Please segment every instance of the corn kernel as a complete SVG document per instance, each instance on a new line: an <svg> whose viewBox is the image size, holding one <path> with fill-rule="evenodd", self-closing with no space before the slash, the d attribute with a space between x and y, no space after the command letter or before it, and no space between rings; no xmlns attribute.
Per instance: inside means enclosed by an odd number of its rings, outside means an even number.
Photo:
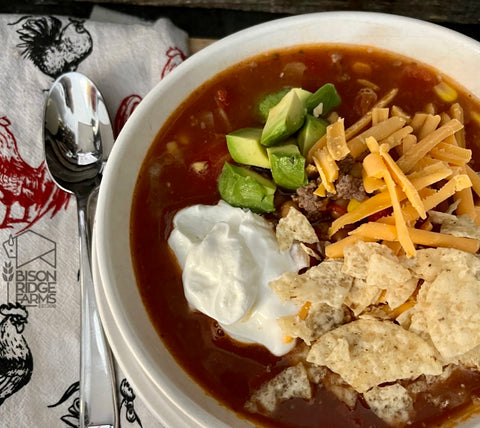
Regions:
<svg viewBox="0 0 480 428"><path fill-rule="evenodd" d="M295 339L291 336L288 335L283 338L283 342L286 344L290 343Z"/></svg>
<svg viewBox="0 0 480 428"><path fill-rule="evenodd" d="M352 70L357 74L366 75L370 75L372 71L372 69L370 65L366 63L362 62L355 62L352 67Z"/></svg>
<svg viewBox="0 0 480 428"><path fill-rule="evenodd" d="M206 161L196 161L198 162L193 162L190 167L195 173L200 175L205 174L208 168L208 162Z"/></svg>
<svg viewBox="0 0 480 428"><path fill-rule="evenodd" d="M452 102L456 100L457 98L457 93L455 89L450 86L446 83L442 81L434 87L434 89L437 94L443 101L448 102Z"/></svg>
<svg viewBox="0 0 480 428"><path fill-rule="evenodd" d="M347 207L347 212L351 212L352 211L359 206L361 202L355 199L351 199L348 204Z"/></svg>

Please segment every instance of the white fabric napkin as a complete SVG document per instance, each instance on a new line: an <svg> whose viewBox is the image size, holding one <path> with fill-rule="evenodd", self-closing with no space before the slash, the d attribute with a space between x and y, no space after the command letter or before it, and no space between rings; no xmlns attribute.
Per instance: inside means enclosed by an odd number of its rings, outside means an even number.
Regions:
<svg viewBox="0 0 480 428"><path fill-rule="evenodd" d="M0 15L0 39L2 43L0 101L0 398L0 425L4 428L35 427L78 427L78 383L79 379L80 299L76 201L57 189L47 174L43 160L43 112L46 95L56 76L65 71L76 70L85 74L96 83L103 95L117 134L129 114L150 89L186 57L188 36L165 18L150 24L123 20L121 24L90 19L83 21L62 17L40 16ZM121 427L157 427L161 426L131 389L123 374L118 372ZM96 18L110 18L101 11Z"/></svg>

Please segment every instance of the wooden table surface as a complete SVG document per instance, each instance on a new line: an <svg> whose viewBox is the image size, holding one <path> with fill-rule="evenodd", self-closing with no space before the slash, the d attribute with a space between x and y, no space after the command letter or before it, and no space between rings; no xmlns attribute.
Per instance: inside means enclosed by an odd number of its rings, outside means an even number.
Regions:
<svg viewBox="0 0 480 428"><path fill-rule="evenodd" d="M162 16L170 18L174 24L183 29L193 38L217 39L253 25L281 17L303 13L327 11L353 10L379 12L401 15L420 19L443 25L480 40L480 0L272 0L97 0L93 2L89 0L0 0L0 13L16 13L27 14L36 13L66 15L87 18L95 4L126 13L152 20Z"/></svg>
<svg viewBox="0 0 480 428"><path fill-rule="evenodd" d="M147 5L154 6L171 6L211 8L218 8L234 10L287 14L295 14L321 11L344 10L365 10L398 14L427 20L463 23L480 23L480 0L389 0L379 1L367 0L363 1L357 0L212 0L102 0L107 3Z"/></svg>

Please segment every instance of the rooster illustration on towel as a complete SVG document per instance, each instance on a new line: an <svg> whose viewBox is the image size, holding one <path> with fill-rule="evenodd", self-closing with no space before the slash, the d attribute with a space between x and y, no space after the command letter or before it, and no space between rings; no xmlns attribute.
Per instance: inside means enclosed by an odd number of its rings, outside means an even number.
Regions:
<svg viewBox="0 0 480 428"><path fill-rule="evenodd" d="M44 215L49 213L53 216L62 209L66 209L69 199L69 194L59 189L50 178L45 162L41 163L39 167L33 167L23 160L19 152L16 139L10 128L11 122L6 116L0 117L0 228L12 228L17 224L25 229L30 227Z"/></svg>
<svg viewBox="0 0 480 428"><path fill-rule="evenodd" d="M25 324L27 323L28 313L26 309L23 305L10 303L0 305L0 313L3 317L0 323L0 406L6 399L14 394L23 387L30 381L33 369L33 360L31 352L27 343L23 335Z"/></svg>
<svg viewBox="0 0 480 428"><path fill-rule="evenodd" d="M23 50L22 53L24 57L32 61L43 73L55 79L57 77L63 73L76 70L79 64L92 52L93 46L92 38L89 32L85 29L83 20L70 18L68 23L62 27L62 20L52 16L43 16L37 17L29 16L25 16L10 25L21 25L17 32L21 41L17 46Z"/></svg>

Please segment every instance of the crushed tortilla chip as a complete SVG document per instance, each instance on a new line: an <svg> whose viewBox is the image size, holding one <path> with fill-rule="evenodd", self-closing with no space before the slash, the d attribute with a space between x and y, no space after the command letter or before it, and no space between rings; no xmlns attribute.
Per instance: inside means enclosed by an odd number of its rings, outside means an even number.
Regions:
<svg viewBox="0 0 480 428"><path fill-rule="evenodd" d="M386 257L380 254L372 254L368 260L367 269L367 276L366 281L369 285L373 285L380 289L386 290L385 298L391 309L395 309L404 303L412 294L417 288L418 278L414 277L410 271L400 263L399 259L396 260L391 257Z"/></svg>
<svg viewBox="0 0 480 428"><path fill-rule="evenodd" d="M350 246L344 248L344 262L342 268L342 272L344 273L360 279L366 279L368 271L368 261L373 254L379 254L392 260L396 258L391 249L384 245L373 242L358 241Z"/></svg>
<svg viewBox="0 0 480 428"><path fill-rule="evenodd" d="M459 364L466 368L475 370L480 371L480 345L475 347L466 353L458 356L454 359L452 359L452 363Z"/></svg>
<svg viewBox="0 0 480 428"><path fill-rule="evenodd" d="M386 382L391 382L401 379L413 379L422 374L436 375L441 373L443 367L435 357L435 352L429 344L415 334L389 321L383 321L360 319L343 325L323 335L311 348L306 361L325 366L337 373L358 392L363 393L373 387Z"/></svg>
<svg viewBox="0 0 480 428"><path fill-rule="evenodd" d="M316 303L325 303L335 308L341 307L353 283L353 278L341 272L343 261L336 259L330 259L312 267L303 274L298 274L290 272L286 272L278 279L270 282L269 284L279 297L284 301L292 300L295 304L302 305L307 302Z"/></svg>
<svg viewBox="0 0 480 428"><path fill-rule="evenodd" d="M466 215L459 216L432 210L429 213L429 218L432 223L439 224L441 225L440 232L458 237L464 237L476 239L480 239L480 228L475 223L470 216Z"/></svg>
<svg viewBox="0 0 480 428"><path fill-rule="evenodd" d="M282 317L278 321L283 333L294 338L300 338L308 345L310 345L323 334L331 330L344 322L344 310L340 307L334 308L324 303L316 303L309 306L308 313L304 319L298 315L294 315Z"/></svg>
<svg viewBox="0 0 480 428"><path fill-rule="evenodd" d="M355 316L357 316L363 312L367 307L373 304L377 301L381 293L383 291L374 285L369 284L364 280L359 278L355 278L353 285L345 299L345 305L351 309Z"/></svg>
<svg viewBox="0 0 480 428"><path fill-rule="evenodd" d="M388 424L393 427L402 427L407 424L414 414L413 400L406 388L397 383L391 385L387 385L382 387L375 387L363 394L365 399L371 409L377 416Z"/></svg>
<svg viewBox="0 0 480 428"><path fill-rule="evenodd" d="M427 322L427 330L433 343L444 359L448 360L468 352L480 344L480 310L480 281L470 274L460 276L456 268L452 270L444 270L432 283L428 290L426 297L425 313Z"/></svg>
<svg viewBox="0 0 480 428"><path fill-rule="evenodd" d="M409 268L415 275L424 280L429 282L433 281L436 277L446 269L454 268L459 275L470 272L475 276L480 275L480 258L470 253L451 248L426 248L417 251L417 256L409 262Z"/></svg>
<svg viewBox="0 0 480 428"><path fill-rule="evenodd" d="M259 412L263 411L272 412L279 403L288 399L297 398L310 399L312 396L312 390L305 366L301 363L287 368L258 388L251 397L249 401L245 404L246 409L251 412Z"/></svg>
<svg viewBox="0 0 480 428"><path fill-rule="evenodd" d="M300 211L293 207L290 207L287 216L280 219L276 229L276 235L279 246L282 251L286 250L296 241L307 243L315 243L319 241L314 229L306 217Z"/></svg>
<svg viewBox="0 0 480 428"><path fill-rule="evenodd" d="M322 382L326 389L332 393L341 401L346 404L349 409L353 410L356 404L358 396L358 393L336 373L328 372L323 378Z"/></svg>
<svg viewBox="0 0 480 428"><path fill-rule="evenodd" d="M374 287L374 290L386 290L386 300L391 309L395 309L406 301L412 294L415 291L418 280L405 265L406 262L395 255L391 249L384 245L377 243L358 241L353 245L349 246L344 249L344 264L341 271L348 274L358 279L365 280L368 286ZM356 316L371 303L366 304L371 296L375 295L375 291L366 287L359 289L360 282L353 291L356 295L353 301L347 298L346 305L354 304L353 309ZM361 305L357 308L355 302L361 297L361 300L366 306Z"/></svg>
<svg viewBox="0 0 480 428"><path fill-rule="evenodd" d="M323 379L329 372L329 371L326 367L314 365L314 364L305 363L308 376L309 379L311 383L317 384L321 383Z"/></svg>

